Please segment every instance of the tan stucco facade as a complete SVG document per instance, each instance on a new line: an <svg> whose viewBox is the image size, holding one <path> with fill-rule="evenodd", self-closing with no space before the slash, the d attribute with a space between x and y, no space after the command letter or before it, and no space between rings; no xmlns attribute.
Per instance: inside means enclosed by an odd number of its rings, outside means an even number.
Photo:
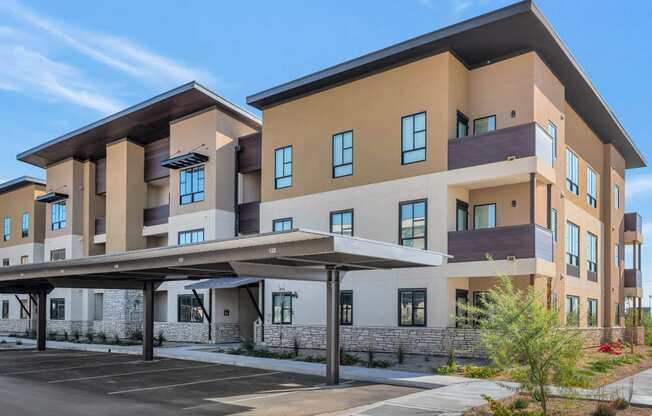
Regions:
<svg viewBox="0 0 652 416"><path fill-rule="evenodd" d="M45 232L45 204L35 201L35 198L44 193L45 187L41 185L30 183L7 192L0 193L0 226L3 226L3 219L8 217L11 221L11 227L9 240L0 239L0 249L26 244L35 243L43 243ZM24 213L29 214L29 232L26 237L22 237L21 220Z"/></svg>

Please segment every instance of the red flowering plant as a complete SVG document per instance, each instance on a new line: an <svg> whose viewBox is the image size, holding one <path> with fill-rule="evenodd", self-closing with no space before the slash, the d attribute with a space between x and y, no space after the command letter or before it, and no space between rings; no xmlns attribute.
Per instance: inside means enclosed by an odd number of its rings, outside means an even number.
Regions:
<svg viewBox="0 0 652 416"><path fill-rule="evenodd" d="M598 348L598 352L608 353L614 355L621 355L623 352L624 345L620 339L618 340L601 344Z"/></svg>

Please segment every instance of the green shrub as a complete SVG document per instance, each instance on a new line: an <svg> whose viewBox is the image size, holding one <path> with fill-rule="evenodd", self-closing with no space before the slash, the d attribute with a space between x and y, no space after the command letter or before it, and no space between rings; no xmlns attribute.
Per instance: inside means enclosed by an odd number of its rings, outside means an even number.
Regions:
<svg viewBox="0 0 652 416"><path fill-rule="evenodd" d="M306 356L300 359L301 361L313 363L326 363L326 357L318 356L314 356L308 355L310 356Z"/></svg>
<svg viewBox="0 0 652 416"><path fill-rule="evenodd" d="M88 332L86 335L86 337L89 343L93 343L95 339L95 335L91 332Z"/></svg>
<svg viewBox="0 0 652 416"><path fill-rule="evenodd" d="M402 344L399 344L396 355L397 357L398 364L403 364L405 360L405 352Z"/></svg>
<svg viewBox="0 0 652 416"><path fill-rule="evenodd" d="M611 402L612 407L617 410L624 410L628 408L630 404L626 399L621 398L617 398Z"/></svg>
<svg viewBox="0 0 652 416"><path fill-rule="evenodd" d="M293 341L293 349L294 357L298 357L300 348L300 346L298 338L295 337Z"/></svg>
<svg viewBox="0 0 652 416"><path fill-rule="evenodd" d="M490 367L476 366L471 365L464 367L464 376L472 378L490 378L495 376L498 374L498 370L494 368Z"/></svg>
<svg viewBox="0 0 652 416"><path fill-rule="evenodd" d="M526 399L522 397L518 397L512 404L512 408L518 410L522 410L526 409L529 405L529 400Z"/></svg>
<svg viewBox="0 0 652 416"><path fill-rule="evenodd" d="M74 330L72 333L72 337L75 342L79 342L81 335L79 331L78 330Z"/></svg>
<svg viewBox="0 0 652 416"><path fill-rule="evenodd" d="M63 339L64 341L68 341L69 340L69 336L68 332L64 330L63 333Z"/></svg>
<svg viewBox="0 0 652 416"><path fill-rule="evenodd" d="M607 372L614 367L614 365L613 360L601 359L589 362L588 367L591 370L595 372L601 373L605 373Z"/></svg>
<svg viewBox="0 0 652 416"><path fill-rule="evenodd" d="M118 333L114 333L114 343L116 344L120 344L120 339Z"/></svg>
<svg viewBox="0 0 652 416"><path fill-rule="evenodd" d="M446 375L455 374L459 371L459 367L456 365L451 366L447 365L443 365L435 369L435 373L439 375Z"/></svg>
<svg viewBox="0 0 652 416"><path fill-rule="evenodd" d="M102 344L105 344L107 340L107 338L106 334L102 331L100 331L97 335L98 342Z"/></svg>
<svg viewBox="0 0 652 416"><path fill-rule="evenodd" d="M568 386L571 387L583 388L587 388L591 387L593 379L595 376L595 372L585 369L576 369L568 373Z"/></svg>
<svg viewBox="0 0 652 416"><path fill-rule="evenodd" d="M137 328L133 328L129 330L127 334L127 338L133 341L142 341L143 339L143 334L141 329Z"/></svg>
<svg viewBox="0 0 652 416"><path fill-rule="evenodd" d="M340 356L340 364L343 365L350 366L358 364L362 361L361 360L358 356L350 354L344 353L343 350Z"/></svg>
<svg viewBox="0 0 652 416"><path fill-rule="evenodd" d="M17 346L21 346L23 344L22 340L18 339L17 339L15 343Z"/></svg>
<svg viewBox="0 0 652 416"><path fill-rule="evenodd" d="M504 404L502 402L494 400L492 397L485 395L481 396L487 401L491 410L493 416L515 416L512 410Z"/></svg>
<svg viewBox="0 0 652 416"><path fill-rule="evenodd" d="M47 340L55 340L57 339L57 335L56 331L48 331L47 336Z"/></svg>
<svg viewBox="0 0 652 416"><path fill-rule="evenodd" d="M369 368L373 367L374 359L374 353L372 349L371 345L369 345L367 353L367 364Z"/></svg>
<svg viewBox="0 0 652 416"><path fill-rule="evenodd" d="M616 414L616 410L608 403L600 402L596 407L596 408L592 414L592 416L615 416Z"/></svg>
<svg viewBox="0 0 652 416"><path fill-rule="evenodd" d="M371 367L376 368L387 368L391 366L391 364L389 361L381 360L375 360L371 363Z"/></svg>
<svg viewBox="0 0 652 416"><path fill-rule="evenodd" d="M249 352L253 350L255 347L254 343L251 341L246 341L244 344L244 349Z"/></svg>
<svg viewBox="0 0 652 416"><path fill-rule="evenodd" d="M163 334L163 331L159 331L158 335L156 338L156 343L158 347L164 346L163 345L166 340Z"/></svg>

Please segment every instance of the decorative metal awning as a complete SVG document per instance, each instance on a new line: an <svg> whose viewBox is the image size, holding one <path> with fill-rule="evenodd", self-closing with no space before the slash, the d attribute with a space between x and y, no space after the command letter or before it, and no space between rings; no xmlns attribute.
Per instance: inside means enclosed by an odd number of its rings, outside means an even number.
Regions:
<svg viewBox="0 0 652 416"><path fill-rule="evenodd" d="M36 198L36 201L40 202L49 203L53 203L68 199L68 194L61 193L57 192L48 192L48 193L41 195Z"/></svg>
<svg viewBox="0 0 652 416"><path fill-rule="evenodd" d="M171 169L179 169L188 167L203 163L209 159L208 156L198 153L194 152L190 152L182 155L177 156L161 161L160 166Z"/></svg>

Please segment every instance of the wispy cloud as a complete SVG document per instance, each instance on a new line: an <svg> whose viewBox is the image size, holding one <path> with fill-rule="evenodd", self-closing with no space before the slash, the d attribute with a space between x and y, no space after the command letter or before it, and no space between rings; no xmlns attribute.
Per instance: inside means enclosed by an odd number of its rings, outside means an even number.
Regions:
<svg viewBox="0 0 652 416"><path fill-rule="evenodd" d="M642 197L647 197L652 190L652 174L641 174L639 175L633 176L626 181L625 196L627 200L632 201L639 199Z"/></svg>

